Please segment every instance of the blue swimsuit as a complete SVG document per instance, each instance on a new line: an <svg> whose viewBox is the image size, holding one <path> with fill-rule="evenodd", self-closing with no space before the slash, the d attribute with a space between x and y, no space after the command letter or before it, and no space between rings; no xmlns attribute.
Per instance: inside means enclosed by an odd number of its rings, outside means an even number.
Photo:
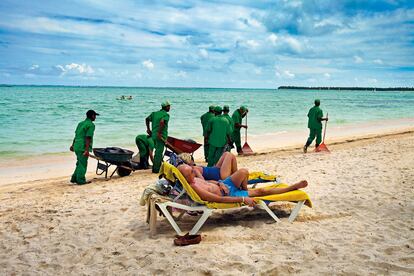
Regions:
<svg viewBox="0 0 414 276"><path fill-rule="evenodd" d="M205 180L213 180L217 181L220 180L220 168L216 167L203 167L203 171L202 176L203 176Z"/></svg>
<svg viewBox="0 0 414 276"><path fill-rule="evenodd" d="M248 191L244 190L242 190L239 188L235 186L231 179L231 175L221 182L226 185L229 190L229 192L228 196L233 197L249 197Z"/></svg>

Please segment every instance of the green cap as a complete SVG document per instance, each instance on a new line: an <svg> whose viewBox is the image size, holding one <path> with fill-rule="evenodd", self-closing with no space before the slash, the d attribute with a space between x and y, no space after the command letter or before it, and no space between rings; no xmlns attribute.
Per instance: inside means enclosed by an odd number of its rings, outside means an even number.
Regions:
<svg viewBox="0 0 414 276"><path fill-rule="evenodd" d="M214 110L216 106L214 105L210 105L209 107L209 111L213 111Z"/></svg>
<svg viewBox="0 0 414 276"><path fill-rule="evenodd" d="M214 109L215 112L220 112L218 113L222 112L222 108L220 106L216 106Z"/></svg>
<svg viewBox="0 0 414 276"><path fill-rule="evenodd" d="M167 99L166 101L162 102L161 106L163 107L170 106L171 105L169 101Z"/></svg>
<svg viewBox="0 0 414 276"><path fill-rule="evenodd" d="M247 109L248 108L244 105L240 106L240 108L242 111L246 111Z"/></svg>
<svg viewBox="0 0 414 276"><path fill-rule="evenodd" d="M223 111L229 111L229 106L228 105L224 105L223 107Z"/></svg>

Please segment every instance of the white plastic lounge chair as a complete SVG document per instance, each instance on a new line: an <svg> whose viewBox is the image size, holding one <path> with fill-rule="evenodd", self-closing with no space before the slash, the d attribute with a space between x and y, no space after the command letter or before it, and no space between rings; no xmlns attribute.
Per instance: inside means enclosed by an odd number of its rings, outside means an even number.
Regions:
<svg viewBox="0 0 414 276"><path fill-rule="evenodd" d="M227 203L207 202L202 200L192 188L178 169L172 165L164 161L160 169L160 178L163 177L173 182L179 181L182 185L183 189L179 195L171 201L163 199L164 200L153 200L150 205L150 216L147 220L150 225L150 233L153 237L156 233L156 215L155 206L156 204L165 216L178 235L183 235L187 233L181 230L174 219L173 215L169 212L168 208L171 207L183 210L178 217L179 220L186 211L198 211L203 213L188 234L193 235L197 234L200 229L211 214L214 209L222 209L239 208L244 205L240 203ZM255 198L259 207L263 208L277 223L281 221L268 206L268 204L278 201L282 201L297 202L296 206L290 215L288 221L293 222L297 216L301 208L304 204L311 208L312 207L312 203L307 193L301 190L296 190L285 193L259 197ZM188 195L194 203L195 207L177 202L184 194ZM264 187L266 188L281 187L286 187L286 184L274 184Z"/></svg>

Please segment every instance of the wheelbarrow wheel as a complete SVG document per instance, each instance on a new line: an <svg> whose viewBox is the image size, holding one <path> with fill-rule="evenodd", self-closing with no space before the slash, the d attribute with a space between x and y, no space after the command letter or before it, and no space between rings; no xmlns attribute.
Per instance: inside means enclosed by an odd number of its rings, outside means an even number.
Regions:
<svg viewBox="0 0 414 276"><path fill-rule="evenodd" d="M117 172L117 174L121 177L127 176L131 174L131 170L121 167L118 167Z"/></svg>

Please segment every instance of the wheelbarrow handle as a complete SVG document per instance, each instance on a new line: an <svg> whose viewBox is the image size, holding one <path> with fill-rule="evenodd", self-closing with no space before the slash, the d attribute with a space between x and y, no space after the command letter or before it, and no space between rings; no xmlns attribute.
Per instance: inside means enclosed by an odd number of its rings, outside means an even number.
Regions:
<svg viewBox="0 0 414 276"><path fill-rule="evenodd" d="M103 159L96 156L92 154L89 154L89 158L90 157L94 159L102 161Z"/></svg>
<svg viewBox="0 0 414 276"><path fill-rule="evenodd" d="M183 151L179 149L174 146L169 142L168 141L168 140L163 138L162 136L161 139L167 146L168 147L172 150L177 154L179 154L183 152Z"/></svg>
<svg viewBox="0 0 414 276"><path fill-rule="evenodd" d="M162 136L161 139L167 146L173 147L168 141L168 140L163 138Z"/></svg>

